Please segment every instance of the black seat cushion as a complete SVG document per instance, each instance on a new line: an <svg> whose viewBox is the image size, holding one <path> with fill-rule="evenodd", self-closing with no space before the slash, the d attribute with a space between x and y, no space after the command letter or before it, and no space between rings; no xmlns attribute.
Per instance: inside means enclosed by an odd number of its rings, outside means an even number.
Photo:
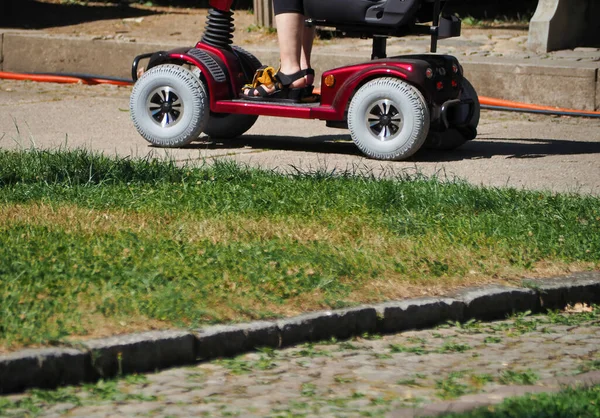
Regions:
<svg viewBox="0 0 600 418"><path fill-rule="evenodd" d="M411 23L419 7L422 0L304 0L305 14L319 24L337 26L350 27L354 25L362 27L371 26L379 33L382 27L396 28Z"/></svg>

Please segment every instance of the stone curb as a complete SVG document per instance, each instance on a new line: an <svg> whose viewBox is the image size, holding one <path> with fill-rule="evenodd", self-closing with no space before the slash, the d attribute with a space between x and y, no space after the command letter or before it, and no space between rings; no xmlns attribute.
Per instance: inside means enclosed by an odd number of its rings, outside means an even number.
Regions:
<svg viewBox="0 0 600 418"><path fill-rule="evenodd" d="M343 339L367 333L391 333L411 329L420 329L455 321L499 319L511 314L525 311L538 312L548 309L557 309L573 303L600 304L600 271L579 273L547 279L523 280L523 285L529 288L502 287L498 286L467 289L445 298L423 298L345 309L312 313L276 321L259 321L235 325L217 325L193 331L170 330L146 332L85 341L72 348L27 349L0 357L0 394L19 392L33 387L50 388L117 376L122 374L148 372L220 357L237 355L261 347L280 347L333 338Z"/></svg>
<svg viewBox="0 0 600 418"><path fill-rule="evenodd" d="M495 320L504 318L508 314L515 312L523 312L527 311L536 312L540 312L540 306L539 295L534 291L530 289L509 288L497 286L487 288L469 289L460 292L455 295L456 298L464 303L463 320L467 321L472 319L485 320Z"/></svg>
<svg viewBox="0 0 600 418"><path fill-rule="evenodd" d="M396 302L387 302L377 306L378 314L378 324L377 331L384 333L390 333L403 331L411 329L421 329L434 326L449 321L462 321L464 318L465 302L459 299L438 298L420 298L418 299Z"/></svg>
<svg viewBox="0 0 600 418"><path fill-rule="evenodd" d="M476 58L458 56L468 77L480 96L496 97L501 99L583 110L600 109L600 63L571 60L526 60L507 57ZM180 44L133 42L113 40L100 40L89 37L75 37L7 31L0 34L0 71L29 72L87 73L105 76L131 78L131 61L135 56L142 53L173 49L184 46ZM359 55L328 50L324 47L315 51L312 58L312 65L319 75L326 69L368 61L370 53ZM253 46L248 49L264 63L274 63L279 61L278 50Z"/></svg>
<svg viewBox="0 0 600 418"><path fill-rule="evenodd" d="M472 395L466 395L454 400L434 403L421 408L403 408L390 412L386 416L392 418L405 418L430 417L452 413L463 413L474 409L498 404L508 398L524 396L528 394L543 393L556 393L568 388L585 388L600 384L600 371L593 371L574 376L543 380L537 385L523 386L513 385L500 387L491 391Z"/></svg>

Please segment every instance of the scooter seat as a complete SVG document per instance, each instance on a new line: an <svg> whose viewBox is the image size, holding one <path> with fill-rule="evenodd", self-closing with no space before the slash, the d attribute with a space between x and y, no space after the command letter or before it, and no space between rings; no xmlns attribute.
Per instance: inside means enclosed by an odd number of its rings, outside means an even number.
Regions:
<svg viewBox="0 0 600 418"><path fill-rule="evenodd" d="M304 0L305 15L312 20L314 24L321 26L328 26L335 27L345 32L356 33L362 35L383 35L398 36L405 33L404 28L423 18L427 21L431 20L433 0Z"/></svg>

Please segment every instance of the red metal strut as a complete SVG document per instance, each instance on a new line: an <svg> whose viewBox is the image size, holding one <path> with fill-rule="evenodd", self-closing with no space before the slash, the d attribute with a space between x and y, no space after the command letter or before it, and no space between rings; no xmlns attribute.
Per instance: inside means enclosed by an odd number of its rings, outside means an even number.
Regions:
<svg viewBox="0 0 600 418"><path fill-rule="evenodd" d="M210 6L218 10L225 11L230 11L234 0L210 0L209 3Z"/></svg>

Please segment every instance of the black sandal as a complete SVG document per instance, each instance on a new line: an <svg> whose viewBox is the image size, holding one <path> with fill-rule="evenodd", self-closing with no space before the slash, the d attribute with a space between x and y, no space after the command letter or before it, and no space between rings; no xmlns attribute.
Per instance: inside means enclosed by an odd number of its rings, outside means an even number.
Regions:
<svg viewBox="0 0 600 418"><path fill-rule="evenodd" d="M308 75L316 74L312 68L301 70L293 74L289 75L279 72L273 75L269 74L271 67L263 67L257 70L252 85L247 85L243 87L240 97L246 100L291 103L311 102L316 100L316 96L312 94L313 89L313 85L295 88L290 86L292 83ZM266 89L275 86L275 90L270 92ZM248 93L242 93L245 89L249 89Z"/></svg>

